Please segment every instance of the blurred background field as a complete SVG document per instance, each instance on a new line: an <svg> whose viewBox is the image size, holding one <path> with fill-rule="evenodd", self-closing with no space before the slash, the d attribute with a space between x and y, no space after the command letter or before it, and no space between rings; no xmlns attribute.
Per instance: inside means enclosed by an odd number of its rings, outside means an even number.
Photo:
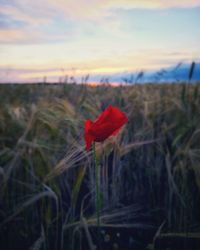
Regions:
<svg viewBox="0 0 200 250"><path fill-rule="evenodd" d="M84 135L84 120L89 119L94 119L110 104L118 107L127 114L129 121L117 137L109 139L102 144L98 144L97 152L101 167L101 209L102 243L104 249L151 249L149 245L161 233L192 233L200 231L200 125L200 85L197 83L128 85L113 87L108 84L93 86L72 83L59 85L37 84L18 85L16 84L0 85L0 249L28 249L86 249L93 249L96 241L95 227L96 223L95 215L95 180L94 165L91 152L85 152ZM123 240L124 229L127 239Z"/></svg>

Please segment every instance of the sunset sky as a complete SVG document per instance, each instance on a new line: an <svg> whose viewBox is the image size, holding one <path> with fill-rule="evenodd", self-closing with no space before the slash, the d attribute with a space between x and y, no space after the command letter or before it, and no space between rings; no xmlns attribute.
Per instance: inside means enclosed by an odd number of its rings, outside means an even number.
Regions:
<svg viewBox="0 0 200 250"><path fill-rule="evenodd" d="M185 62L198 61L200 57L200 0L101 0L22 0L0 0L0 82L10 82L16 81L21 82L40 81L46 76L47 80L52 81L67 74L76 76L90 74L97 74L108 75L114 73L129 71L152 70L175 65L181 61Z"/></svg>

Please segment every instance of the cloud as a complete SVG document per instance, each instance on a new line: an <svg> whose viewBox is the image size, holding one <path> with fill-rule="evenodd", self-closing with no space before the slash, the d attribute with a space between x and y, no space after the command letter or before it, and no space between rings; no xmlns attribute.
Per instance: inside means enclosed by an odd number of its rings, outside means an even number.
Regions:
<svg viewBox="0 0 200 250"><path fill-rule="evenodd" d="M9 43L11 39L14 39L16 43L16 41L20 41L23 40L24 36L24 35L23 31L16 29L1 29L0 32L0 42L3 43Z"/></svg>
<svg viewBox="0 0 200 250"><path fill-rule="evenodd" d="M0 2L0 43L3 44L35 44L40 43L62 41L66 36L63 31L59 33L59 26L53 34L49 31L53 24L54 20L53 18L55 14L42 6L41 4L35 4L33 3L28 6L25 0L19 1L14 5L4 4L2 5Z"/></svg>
<svg viewBox="0 0 200 250"><path fill-rule="evenodd" d="M123 55L113 58L111 57L106 59L102 58L95 58L89 61L85 61L80 59L73 63L65 62L62 64L54 63L47 61L42 63L38 61L31 65L26 58L25 63L27 64L19 64L17 67L11 64L4 65L0 65L0 81L3 82L21 82L42 81L46 77L48 81L58 81L60 77L64 79L66 75L71 76L77 77L84 76L88 74L92 75L104 75L108 76L116 73L129 72L135 72L142 70L146 71L151 70L157 70L161 68L165 68L169 66L175 65L180 62L185 62L198 61L198 57L197 48L192 51L187 51L187 47L183 50L176 50L166 51L162 49L156 49L154 50L146 49L133 53L133 52L128 55Z"/></svg>
<svg viewBox="0 0 200 250"><path fill-rule="evenodd" d="M46 5L50 11L53 9L68 16L69 17L84 18L88 19L93 18L103 17L107 15L108 11L111 9L126 8L124 9L141 8L147 9L168 8L190 8L200 6L200 0L166 0L168 1L162 0L95 0L91 1L87 0L76 1L72 0L44 0Z"/></svg>
<svg viewBox="0 0 200 250"><path fill-rule="evenodd" d="M22 47L22 46L29 45L41 45L52 44L65 41L67 36L67 34L55 34L57 35L45 34L44 32L35 30L34 31L27 28L25 29L10 28L8 29L4 28L0 28L0 44L1 46L6 45L14 45Z"/></svg>
<svg viewBox="0 0 200 250"><path fill-rule="evenodd" d="M15 6L9 5L5 5L1 6L0 4L0 15L3 15L6 19L18 22L22 22L28 26L28 25L35 26L42 25L48 23L50 19L50 16L46 16L47 14L46 12L45 16L39 15L38 14L36 15L31 14L30 11L26 10L26 8L22 9Z"/></svg>
<svg viewBox="0 0 200 250"><path fill-rule="evenodd" d="M189 8L193 7L200 6L200 0L166 0L168 1L162 0L108 0L107 3L108 6L113 7L118 7L127 9L136 8L152 9L161 8Z"/></svg>
<svg viewBox="0 0 200 250"><path fill-rule="evenodd" d="M0 12L21 21L31 24L43 24L47 22L54 17L61 15L67 19L84 19L88 20L95 19L108 16L111 9L116 9L120 8L124 9L141 8L145 9L164 8L173 8L177 7L182 8L189 8L193 7L200 6L200 0L160 0L92 0L94 1L86 0L75 1L73 0L42 0L44 1L36 0L32 1L28 0L15 0L13 5L13 1L8 0L6 4L1 5Z"/></svg>
<svg viewBox="0 0 200 250"><path fill-rule="evenodd" d="M94 1L86 0L77 1L71 0L45 0L40 3L49 7L47 7L46 11L51 12L52 10L57 11L67 17L74 18L84 18L89 20L97 18L104 17L108 14L111 9L116 9L121 8L127 9L140 8L144 9L177 8L190 8L200 6L200 0L166 0L168 1L162 0L92 0ZM28 2L30 0L22 0Z"/></svg>
<svg viewBox="0 0 200 250"><path fill-rule="evenodd" d="M162 0L92 0L94 1L84 0L77 1L71 0L42 0L44 1L36 0L32 1L28 0L2 0L0 4L0 42L17 43L34 42L45 41L45 42L65 39L67 33L72 40L77 33L81 35L88 32L91 34L96 32L97 28L100 33L105 31L114 34L118 32L121 28L121 22L120 17L115 14L115 9L131 9L135 8L156 9L164 8L185 7L189 8L196 6L200 6L200 0L170 0L166 1ZM10 31L5 31L5 29L10 29ZM90 28L93 24L95 27ZM7 37L3 37L3 35L7 35Z"/></svg>
<svg viewBox="0 0 200 250"><path fill-rule="evenodd" d="M11 69L16 66L23 68L38 66L38 71L33 68L29 71L9 70L9 74L3 76L2 79L7 77L19 79L27 79L31 77L42 77L45 75L51 77L58 77L60 70L54 67L67 67L69 73L73 67L76 68L76 74L99 73L111 73L126 70L137 70L169 65L183 59L195 59L195 55L199 55L198 51L192 52L192 48L199 48L198 42L200 34L198 31L198 16L199 8L191 9L196 6L200 6L200 0L167 0L82 0L78 1L72 0L0 0L0 47L1 59L0 66L8 65ZM186 10L176 10L162 11L169 8L186 8ZM43 66L51 69L51 71L39 70ZM163 53L164 50L168 52L172 51L172 55ZM178 56L177 51L181 51ZM184 53L188 50L188 54Z"/></svg>
<svg viewBox="0 0 200 250"><path fill-rule="evenodd" d="M3 44L7 43L12 44L12 43L16 44L23 43L31 43L39 41L42 37L38 29L39 25L43 25L49 22L48 18L31 16L30 13L24 11L17 6L15 5L7 5L3 4L2 6L0 3L0 43Z"/></svg>

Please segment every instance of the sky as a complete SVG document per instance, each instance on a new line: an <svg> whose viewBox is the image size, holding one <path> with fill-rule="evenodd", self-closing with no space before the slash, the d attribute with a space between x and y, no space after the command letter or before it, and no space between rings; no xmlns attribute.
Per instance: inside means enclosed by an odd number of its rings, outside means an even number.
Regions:
<svg viewBox="0 0 200 250"><path fill-rule="evenodd" d="M23 82L42 81L45 77L46 81L57 81L67 76L93 75L98 74L103 76L123 72L132 72L154 70L175 65L182 62L200 61L200 31L199 27L200 19L200 0L78 0L0 0L0 82Z"/></svg>

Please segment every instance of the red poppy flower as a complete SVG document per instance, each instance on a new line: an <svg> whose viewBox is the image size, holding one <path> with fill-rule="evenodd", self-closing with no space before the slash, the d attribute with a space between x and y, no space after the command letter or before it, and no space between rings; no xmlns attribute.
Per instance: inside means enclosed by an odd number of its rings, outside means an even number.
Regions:
<svg viewBox="0 0 200 250"><path fill-rule="evenodd" d="M121 111L117 108L112 106L113 105L109 105L105 111L101 113L101 114L93 123L90 119L86 120L85 125L85 134L86 150L90 150L93 141L97 142L101 142L108 138L109 136L116 135L124 124L128 122L128 119L126 115Z"/></svg>

